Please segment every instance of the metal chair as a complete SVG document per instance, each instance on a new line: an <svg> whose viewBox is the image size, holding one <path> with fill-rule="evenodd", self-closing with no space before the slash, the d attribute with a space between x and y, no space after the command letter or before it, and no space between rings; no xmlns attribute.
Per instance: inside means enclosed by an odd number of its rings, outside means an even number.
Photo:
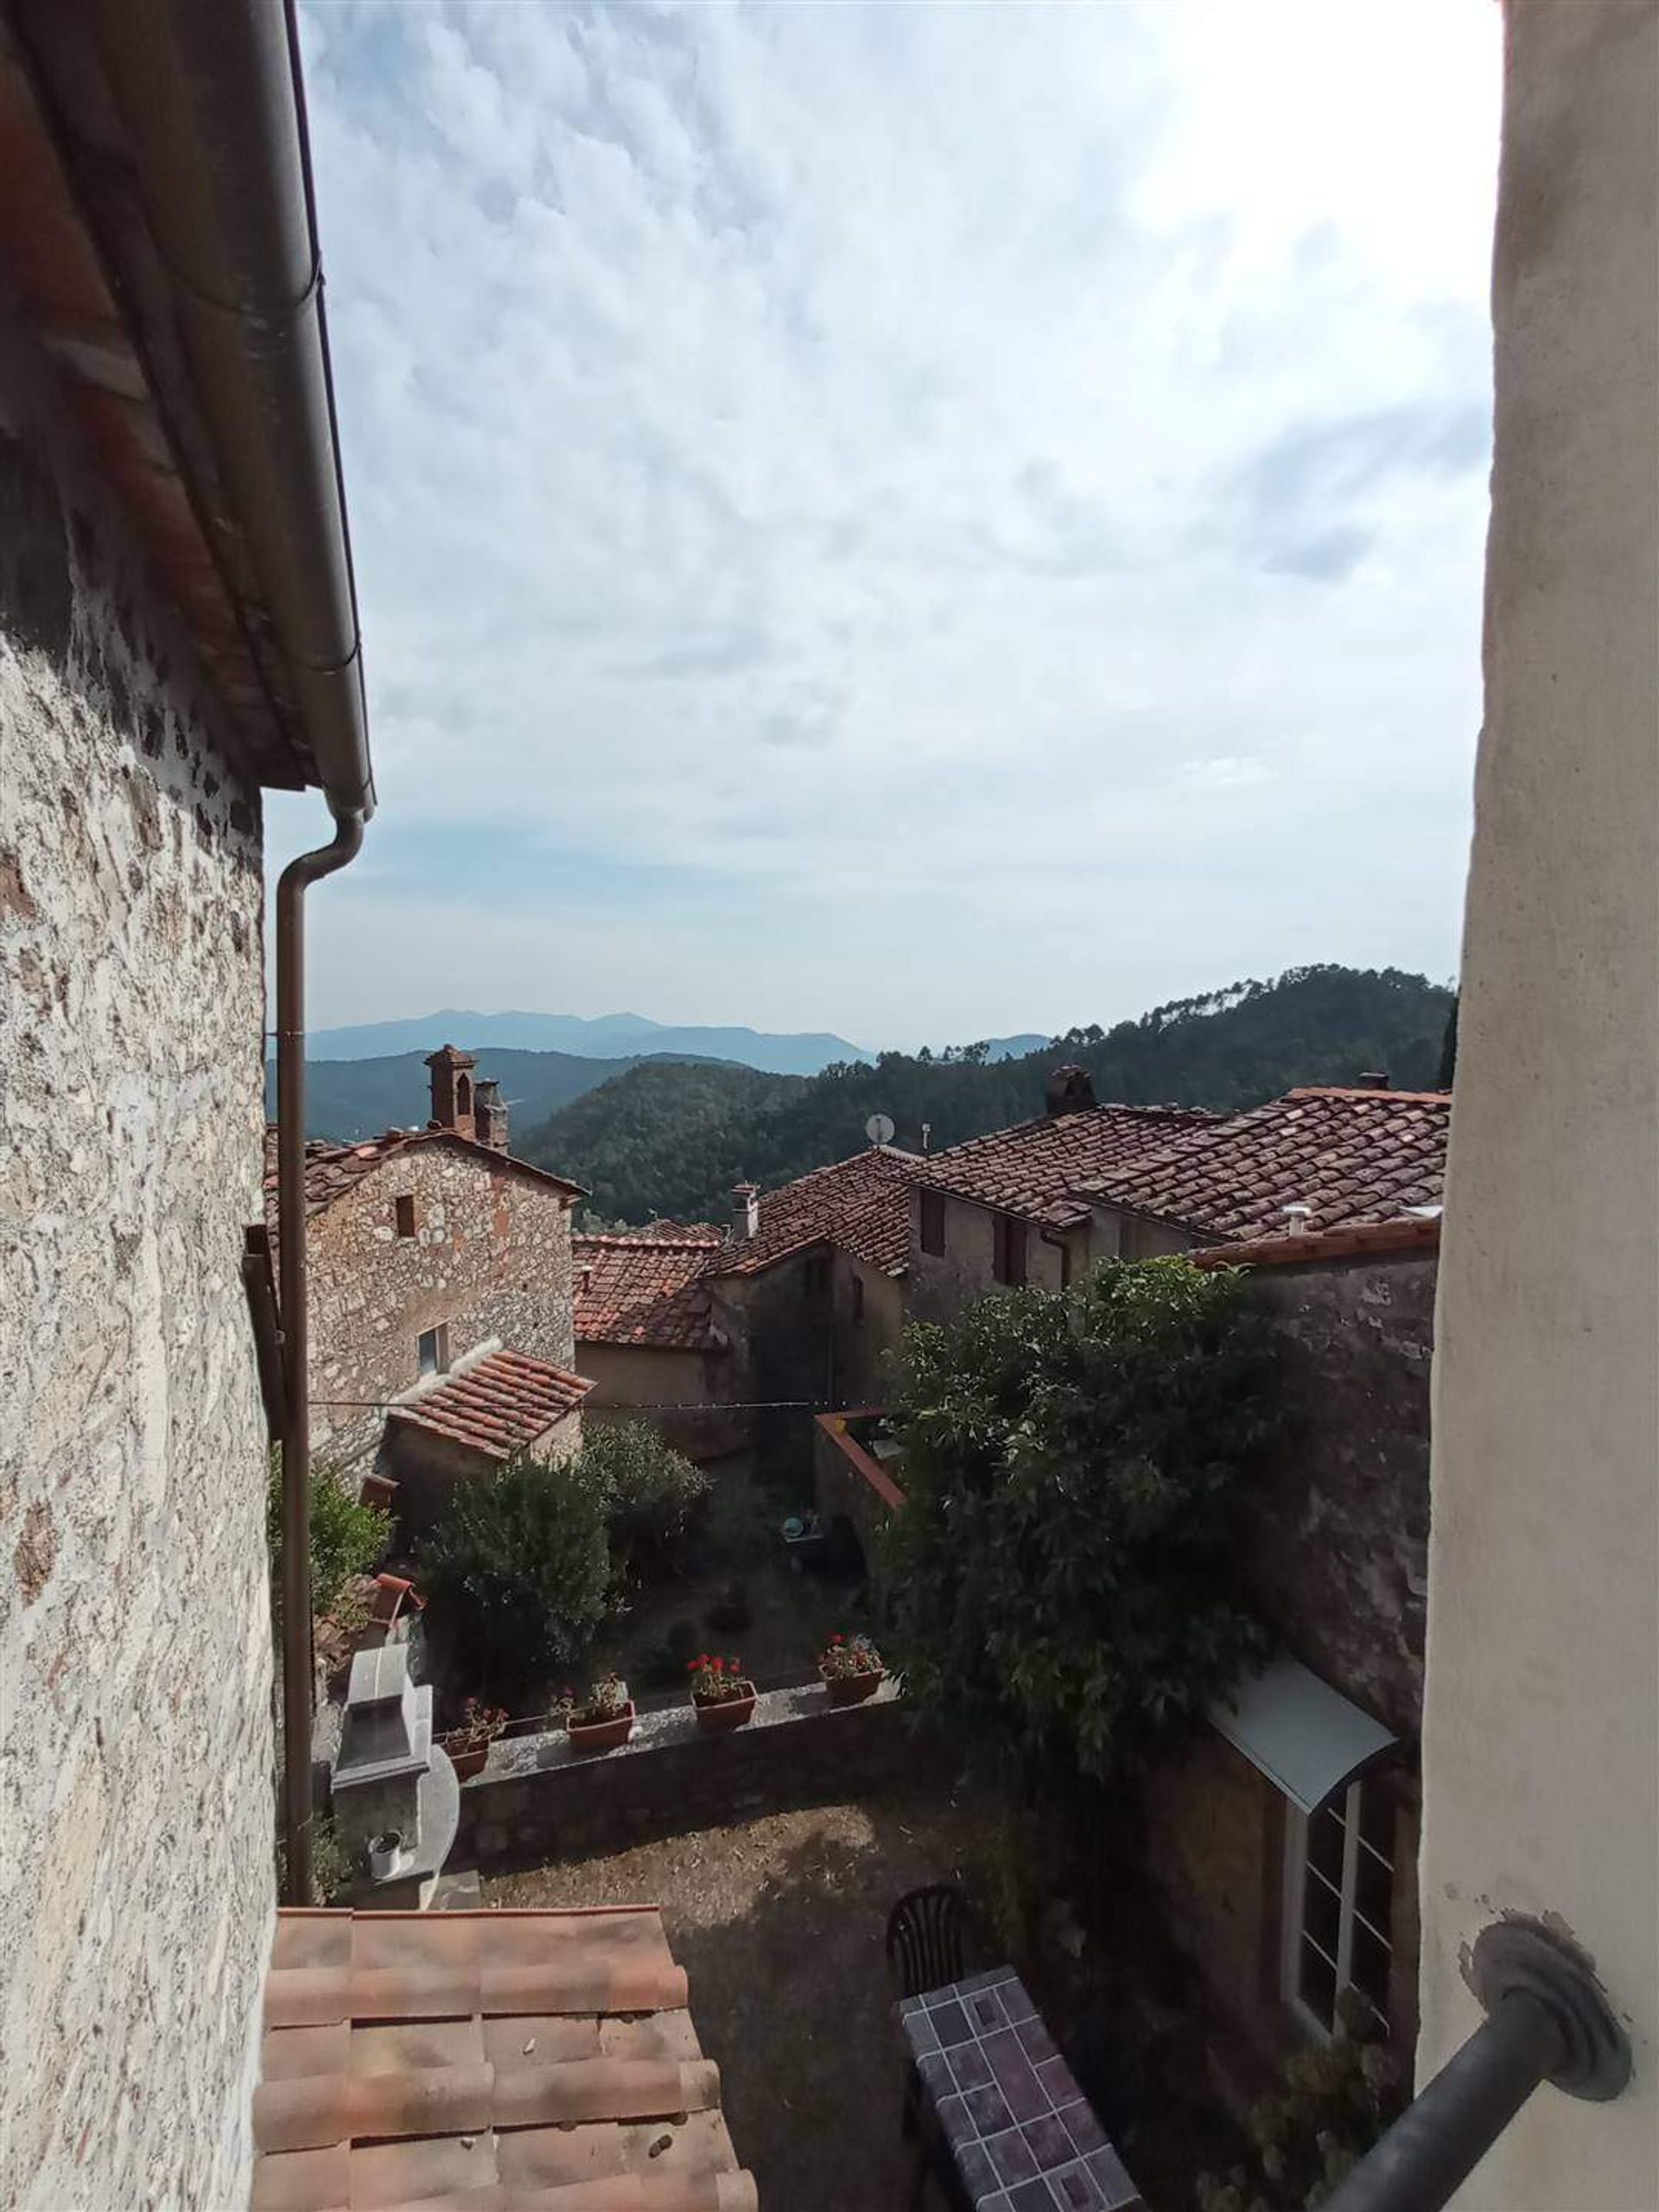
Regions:
<svg viewBox="0 0 1659 2212"><path fill-rule="evenodd" d="M951 1883L922 1887L901 1896L890 1912L886 1934L886 1955L900 1997L912 1996L959 1980L971 1969L967 1961L976 1945L976 1926L960 1890Z"/></svg>

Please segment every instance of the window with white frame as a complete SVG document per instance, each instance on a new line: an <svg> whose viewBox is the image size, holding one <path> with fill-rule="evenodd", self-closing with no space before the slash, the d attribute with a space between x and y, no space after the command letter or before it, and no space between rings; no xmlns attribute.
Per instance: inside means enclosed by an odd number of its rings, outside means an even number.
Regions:
<svg viewBox="0 0 1659 2212"><path fill-rule="evenodd" d="M1311 1817L1291 1807L1287 1828L1284 1992L1295 2014L1321 2038L1330 2038L1339 2025L1338 2001L1344 1990L1352 1989L1386 2031L1390 1964L1390 1904L1394 1878L1392 1803L1383 1789L1356 1780Z"/></svg>
<svg viewBox="0 0 1659 2212"><path fill-rule="evenodd" d="M435 1328L422 1332L417 1338L417 1357L419 1376L425 1376L443 1371L448 1366L448 1339L447 1325L441 1325Z"/></svg>

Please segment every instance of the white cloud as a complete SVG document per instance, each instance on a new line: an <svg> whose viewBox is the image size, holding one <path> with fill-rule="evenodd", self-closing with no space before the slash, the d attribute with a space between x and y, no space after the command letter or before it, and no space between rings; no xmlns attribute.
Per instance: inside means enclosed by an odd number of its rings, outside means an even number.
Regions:
<svg viewBox="0 0 1659 2212"><path fill-rule="evenodd" d="M1165 995L1314 956L1452 967L1478 687L1487 283L1500 20L1490 0L1362 9L1156 0L1115 8L340 8L308 15L308 91L383 812L360 868L320 896L318 1019L357 1018L453 1001L836 1027L868 1042L1109 1020Z"/></svg>

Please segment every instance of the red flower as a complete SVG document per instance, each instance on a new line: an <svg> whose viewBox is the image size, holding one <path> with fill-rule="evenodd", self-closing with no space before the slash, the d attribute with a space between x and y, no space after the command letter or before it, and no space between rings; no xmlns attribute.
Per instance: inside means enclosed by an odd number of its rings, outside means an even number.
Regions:
<svg viewBox="0 0 1659 2212"><path fill-rule="evenodd" d="M741 1674L741 1661L734 1657L728 1660L728 1666L734 1675Z"/></svg>
<svg viewBox="0 0 1659 2212"><path fill-rule="evenodd" d="M718 1674L723 1671L724 1662L721 1657L715 1657L710 1663L715 1673Z"/></svg>
<svg viewBox="0 0 1659 2212"><path fill-rule="evenodd" d="M830 1642L832 1645L840 1645L845 1641L842 1634L839 1632L830 1634Z"/></svg>

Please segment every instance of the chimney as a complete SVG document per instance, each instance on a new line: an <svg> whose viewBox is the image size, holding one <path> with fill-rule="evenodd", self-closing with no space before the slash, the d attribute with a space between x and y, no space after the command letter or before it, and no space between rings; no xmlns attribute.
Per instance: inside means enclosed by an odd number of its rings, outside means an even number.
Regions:
<svg viewBox="0 0 1659 2212"><path fill-rule="evenodd" d="M1046 1113L1052 1116L1095 1109L1096 1103L1091 1077L1085 1069L1069 1064L1056 1067L1048 1077L1046 1088Z"/></svg>
<svg viewBox="0 0 1659 2212"><path fill-rule="evenodd" d="M471 1071L475 1067L475 1057L448 1044L425 1059L431 1074L431 1128L448 1130L469 1139L474 1137L474 1088Z"/></svg>
<svg viewBox="0 0 1659 2212"><path fill-rule="evenodd" d="M1364 1089L1387 1091L1389 1088L1389 1076L1387 1071L1368 1071L1361 1073L1357 1076L1355 1087Z"/></svg>
<svg viewBox="0 0 1659 2212"><path fill-rule="evenodd" d="M477 1082L474 1092L474 1129L476 1140L480 1144L503 1154L508 1152L508 1109L499 1095L499 1083L493 1079L483 1079Z"/></svg>
<svg viewBox="0 0 1659 2212"><path fill-rule="evenodd" d="M752 1241L760 1232L760 1193L758 1186L750 1182L734 1186L732 1233L734 1242Z"/></svg>
<svg viewBox="0 0 1659 2212"><path fill-rule="evenodd" d="M1285 1205L1281 1211L1286 1221L1286 1235L1294 1237L1308 1233L1313 1216L1313 1207L1305 1202L1297 1202Z"/></svg>

